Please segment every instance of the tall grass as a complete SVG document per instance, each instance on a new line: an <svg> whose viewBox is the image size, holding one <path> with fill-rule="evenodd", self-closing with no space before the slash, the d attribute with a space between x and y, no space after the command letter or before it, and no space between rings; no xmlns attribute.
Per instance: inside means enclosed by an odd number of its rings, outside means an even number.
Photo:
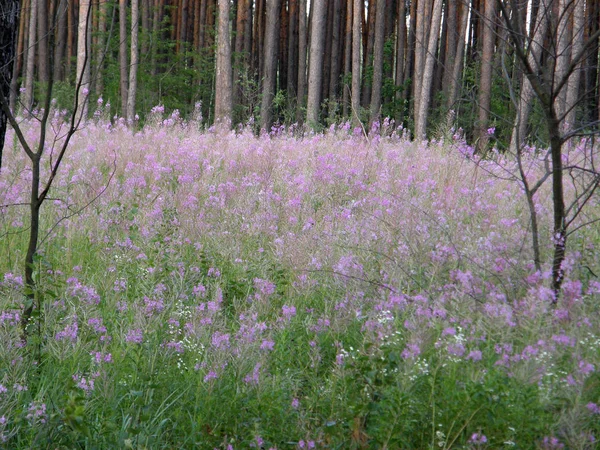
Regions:
<svg viewBox="0 0 600 450"><path fill-rule="evenodd" d="M138 132L101 121L90 123L76 135L49 202L43 209L45 235L36 267L42 310L36 313L37 327L23 346L18 322L24 290L21 273L27 223L26 206L2 206L0 225L0 446L11 448L523 448L594 448L600 435L600 279L598 229L584 226L571 240L563 292L557 307L551 307L550 265L538 274L533 269L526 201L512 177L513 163L499 155L480 161L458 136L451 142L413 143L388 124L368 140L342 125L320 135L282 129L257 137L245 129L223 134L174 117L156 118ZM0 177L0 206L28 202L28 163L15 143ZM546 261L552 249L550 233L550 188L537 194ZM35 139L37 122L23 120L28 138ZM592 200L585 220L599 216L598 200ZM529 170L544 170L531 151ZM62 120L58 113L53 126L57 131Z"/></svg>

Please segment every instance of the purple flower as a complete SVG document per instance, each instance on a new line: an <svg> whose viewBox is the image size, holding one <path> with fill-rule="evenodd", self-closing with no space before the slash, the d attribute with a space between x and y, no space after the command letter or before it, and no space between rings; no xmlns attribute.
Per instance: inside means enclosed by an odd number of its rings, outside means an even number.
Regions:
<svg viewBox="0 0 600 450"><path fill-rule="evenodd" d="M479 350L474 350L470 352L466 358L468 360L477 361L481 361L482 359L482 352Z"/></svg>
<svg viewBox="0 0 600 450"><path fill-rule="evenodd" d="M484 434L478 433L473 433L470 439L469 438L469 443L471 443L475 445L481 445L487 443L487 438Z"/></svg>
<svg viewBox="0 0 600 450"><path fill-rule="evenodd" d="M600 414L600 406L595 403L591 402L587 404L586 407L592 414Z"/></svg>

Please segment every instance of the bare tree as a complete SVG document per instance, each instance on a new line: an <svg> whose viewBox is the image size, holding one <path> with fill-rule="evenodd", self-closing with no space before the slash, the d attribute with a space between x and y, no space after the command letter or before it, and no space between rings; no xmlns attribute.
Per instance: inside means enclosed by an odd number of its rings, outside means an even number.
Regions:
<svg viewBox="0 0 600 450"><path fill-rule="evenodd" d="M590 33L582 44L577 44L571 39L561 43L568 28L563 22L570 20L564 0L559 0L559 10L563 13L556 16L551 14L553 2L540 1L537 15L548 15L551 27L551 41L541 49L544 56L539 59L547 62L543 65L535 58L530 58L527 49L533 49L532 42L526 42L529 38L516 14L510 14L510 10L518 11L517 0L496 0L504 18L504 23L515 52L518 62L529 82L541 106L550 145L547 155L550 163L548 173L552 183L553 217L553 227L552 288L557 302L564 276L563 264L565 257L566 245L568 236L583 225L577 225L570 230L600 184L600 173L594 160L595 155L592 145L587 145L588 152L581 163L567 164L563 161L563 146L582 133L581 129L574 129L565 133L563 125L569 112L564 107L560 99L571 78L588 51L600 37L600 30ZM565 201L565 176L567 172L575 193L571 197L568 206ZM563 65L560 60L564 54L570 54L569 63ZM579 96L577 103L581 102L584 96ZM555 60L556 64L548 63Z"/></svg>

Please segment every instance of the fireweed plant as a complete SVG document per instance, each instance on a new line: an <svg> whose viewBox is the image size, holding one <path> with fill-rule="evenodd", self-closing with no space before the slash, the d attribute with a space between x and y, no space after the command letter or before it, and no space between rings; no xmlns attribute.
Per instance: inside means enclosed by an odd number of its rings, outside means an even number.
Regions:
<svg viewBox="0 0 600 450"><path fill-rule="evenodd" d="M24 208L30 175L17 142L7 151L0 186L0 448L278 448L528 449L597 448L600 431L600 234L594 226L582 227L571 237L561 297L553 307L549 259L552 249L549 187L543 187L536 195L544 264L541 273L533 269L526 203L518 184L503 176L512 161L480 160L457 135L452 142L412 143L386 121L367 138L347 125L334 126L321 135L276 128L257 137L248 129L218 132L155 110L146 127L137 131L101 120L89 123L76 134L43 213L44 234L35 268L41 309L34 314L35 326L24 344L19 319L24 295L22 268L26 239ZM590 201L581 222L599 217L598 197ZM527 154L529 171L546 170L534 150ZM36 121L23 119L21 123L31 139L38 135Z"/></svg>

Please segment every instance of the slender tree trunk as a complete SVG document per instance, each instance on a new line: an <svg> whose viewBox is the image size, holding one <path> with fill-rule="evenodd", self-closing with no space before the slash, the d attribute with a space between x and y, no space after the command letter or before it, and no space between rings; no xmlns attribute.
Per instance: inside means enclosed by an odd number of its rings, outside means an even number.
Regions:
<svg viewBox="0 0 600 450"><path fill-rule="evenodd" d="M369 107L371 100L371 94L373 78L373 56L375 36L376 26L375 26L377 11L377 0L369 0L368 6L367 35L367 39L365 47L365 52L363 56L364 71L363 74L362 85L361 102L364 107Z"/></svg>
<svg viewBox="0 0 600 450"><path fill-rule="evenodd" d="M88 115L89 93L91 77L90 75L91 37L90 26L91 28L91 4L90 0L80 0L79 6L78 27L77 60L77 78L76 82L81 84L80 95L81 117L85 120Z"/></svg>
<svg viewBox="0 0 600 450"><path fill-rule="evenodd" d="M579 102L579 91L582 67L584 62L583 57L577 62L577 67L570 76L567 85L566 106L565 117L563 123L563 132L568 132L573 129L576 118L576 106ZM582 50L584 42L584 0L574 0L573 5L573 32L571 53L574 57Z"/></svg>
<svg viewBox="0 0 600 450"><path fill-rule="evenodd" d="M341 22L341 0L335 0L333 4L333 15L332 20L333 20L331 60L330 67L329 91L328 95L330 103L333 102L337 102L338 98L338 89L340 74L340 58L341 54L340 50ZM330 114L336 111L333 107L330 110Z"/></svg>
<svg viewBox="0 0 600 450"><path fill-rule="evenodd" d="M103 73L105 54L107 36L106 35L107 29L108 1L101 0L99 7L98 30L98 43L96 59L96 64L97 68L95 76L96 95L101 96L104 90L104 82Z"/></svg>
<svg viewBox="0 0 600 450"><path fill-rule="evenodd" d="M307 68L307 0L299 0L299 36L298 40L299 44L298 57L298 80L297 109L297 117L298 121L301 121L303 108L305 104L305 99L307 87L307 76L306 72Z"/></svg>
<svg viewBox="0 0 600 450"><path fill-rule="evenodd" d="M446 50L444 62L444 74L442 84L443 90L447 99L452 81L453 69L457 51L457 47L460 31L458 16L458 0L448 0L448 20L447 31ZM463 5L461 9L466 9L467 7ZM463 38L463 45L464 43L464 36Z"/></svg>
<svg viewBox="0 0 600 450"><path fill-rule="evenodd" d="M572 0L558 0L558 14L555 19L559 21L556 27L556 69L553 82L556 89L559 82L564 77L567 72L570 59L571 28L569 24L571 16L571 7ZM556 101L557 117L561 117L565 114L566 106L567 87L565 84L562 89L557 93Z"/></svg>
<svg viewBox="0 0 600 450"><path fill-rule="evenodd" d="M233 104L232 103L232 76L231 53L231 42L229 30L229 0L219 0L218 34L217 43L216 76L215 109L215 122L224 128L230 128L231 124Z"/></svg>
<svg viewBox="0 0 600 450"><path fill-rule="evenodd" d="M482 25L483 33L483 47L479 87L478 104L478 143L477 147L478 151L483 151L486 149L489 139L487 131L490 112L491 102L492 75L493 63L493 56L495 32L496 0L484 0L485 4L484 9L485 19Z"/></svg>
<svg viewBox="0 0 600 450"><path fill-rule="evenodd" d="M374 47L373 76L370 109L371 114L370 119L371 123L379 120L381 105L381 96L383 77L384 27L385 15L385 8L386 0L377 0L377 10L375 26Z"/></svg>
<svg viewBox="0 0 600 450"><path fill-rule="evenodd" d="M354 0L353 9L353 21L352 44L352 90L351 94L352 120L353 127L357 127L361 125L360 112L360 97L361 75L361 63L360 59L361 51L362 4L362 0Z"/></svg>
<svg viewBox="0 0 600 450"><path fill-rule="evenodd" d="M425 41L425 10L426 0L414 0L417 2L416 21L414 56L414 68L412 80L413 94L413 106L415 125L415 138L420 139L424 136L417 134L417 123L420 110L424 62L426 53L427 44Z"/></svg>
<svg viewBox="0 0 600 450"><path fill-rule="evenodd" d="M321 76L321 92L319 96L322 101L326 101L329 94L329 85L331 69L331 63L333 44L332 46L333 30L333 7L336 0L332 0L327 3L326 1L324 27L324 40L323 65ZM309 75L310 73L310 66L309 68Z"/></svg>
<svg viewBox="0 0 600 450"><path fill-rule="evenodd" d="M28 114L31 110L33 105L34 76L35 62L36 23L37 19L37 7L38 3L37 0L31 0L30 7L29 27L28 46L25 77L25 93L23 102L23 106Z"/></svg>
<svg viewBox="0 0 600 450"><path fill-rule="evenodd" d="M121 113L122 117L127 118L128 89L128 72L127 45L127 0L119 0L119 56L120 78L121 108Z"/></svg>
<svg viewBox="0 0 600 450"><path fill-rule="evenodd" d="M280 8L280 0L267 0L267 7L264 56L265 54L264 67L263 94L261 108L261 127L267 131L269 131L272 121L272 104L275 92L277 72L278 39Z"/></svg>
<svg viewBox="0 0 600 450"><path fill-rule="evenodd" d="M534 98L534 90L527 76L523 76L518 107L514 125L511 137L510 150L514 153L518 152L526 137L528 123L532 102ZM541 0L536 21L534 25L534 32L528 50L528 62L532 68L541 69L541 57L548 24L548 18L546 0Z"/></svg>
<svg viewBox="0 0 600 450"><path fill-rule="evenodd" d="M348 118L351 107L350 101L351 95L351 82L350 80L352 68L352 34L353 26L352 28L353 14L353 0L346 0L346 24L345 28L344 55L344 73L343 96L343 117Z"/></svg>
<svg viewBox="0 0 600 450"><path fill-rule="evenodd" d="M468 24L468 20L470 5L470 0L468 0L467 3L462 5L460 16L459 36L458 37L456 51L452 69L452 77L449 83L450 85L447 104L448 112L448 127L450 128L454 120L455 113L453 112L462 84L462 75L464 62L465 42Z"/></svg>
<svg viewBox="0 0 600 450"><path fill-rule="evenodd" d="M47 82L49 77L48 56L48 7L47 0L38 0L38 12L37 16L38 36L37 44L38 50L38 80L43 83Z"/></svg>
<svg viewBox="0 0 600 450"><path fill-rule="evenodd" d="M287 84L286 88L289 101L296 100L298 73L298 34L298 0L289 0L289 6L288 51Z"/></svg>
<svg viewBox="0 0 600 450"><path fill-rule="evenodd" d="M308 86L307 112L306 121L308 125L314 128L318 127L319 121L320 100L322 77L325 29L324 29L326 14L326 7L325 0L315 0L313 6L314 8L311 27L310 66Z"/></svg>
<svg viewBox="0 0 600 450"><path fill-rule="evenodd" d="M287 5L287 0L282 0L280 7L279 46L278 47L279 51L278 64L278 81L277 85L279 90L287 87L287 81L288 73L287 75L288 63L288 38L289 18L286 5Z"/></svg>
<svg viewBox="0 0 600 450"><path fill-rule="evenodd" d="M141 31L139 32L141 39L141 54L145 56L148 54L149 50L149 38L148 40L150 29L150 5L151 0L140 0L141 18Z"/></svg>
<svg viewBox="0 0 600 450"><path fill-rule="evenodd" d="M415 125L415 139L425 139L428 114L431 95L431 89L433 81L436 50L438 42L441 22L442 6L442 0L435 0L433 7L433 14L432 18L424 70L423 71L423 80L421 85L421 89L419 105L419 111Z"/></svg>
<svg viewBox="0 0 600 450"><path fill-rule="evenodd" d="M9 99L10 95L11 81L13 74L13 65L16 66L15 61L15 56L17 40L17 29L19 22L19 14L20 12L18 0L10 0L0 4L0 95L5 99ZM0 175L2 168L3 151L4 145L8 118L3 109L4 108L0 108Z"/></svg>
<svg viewBox="0 0 600 450"><path fill-rule="evenodd" d="M71 74L72 64L72 59L75 55L74 50L75 42L75 29L77 28L77 24L75 18L75 2L67 0L67 31L66 54L66 60L64 68L64 78L68 80Z"/></svg>
<svg viewBox="0 0 600 450"><path fill-rule="evenodd" d="M405 61L405 55L407 38L406 31L406 18L405 1L400 0L398 3L398 18L397 25L396 48L395 80L395 85L398 90L396 92L396 98L399 99L403 97L402 93L399 88L403 85L404 81ZM401 120L402 116L397 117Z"/></svg>
<svg viewBox="0 0 600 450"><path fill-rule="evenodd" d="M137 86L137 71L139 64L139 51L138 46L139 24L139 0L131 0L131 63L129 69L129 81L127 103L127 120L129 124L134 124L135 117Z"/></svg>

